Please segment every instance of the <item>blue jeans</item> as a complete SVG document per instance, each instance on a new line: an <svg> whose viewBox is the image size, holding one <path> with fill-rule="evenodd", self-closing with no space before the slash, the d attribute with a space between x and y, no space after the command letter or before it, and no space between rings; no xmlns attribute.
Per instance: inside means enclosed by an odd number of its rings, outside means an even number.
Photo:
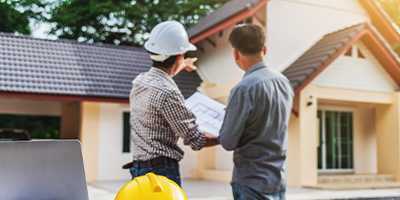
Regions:
<svg viewBox="0 0 400 200"><path fill-rule="evenodd" d="M235 200L282 200L286 200L285 193L284 191L282 192L271 193L265 194L259 192L247 186L242 185L234 183L232 183L232 188L234 199Z"/></svg>
<svg viewBox="0 0 400 200"><path fill-rule="evenodd" d="M181 181L179 169L179 165L169 166L152 167L148 167L144 168L134 167L130 168L130 172L132 176L132 179L136 178L136 177L145 175L150 172L152 172L155 174L159 175L164 176L178 184L180 187L181 185Z"/></svg>

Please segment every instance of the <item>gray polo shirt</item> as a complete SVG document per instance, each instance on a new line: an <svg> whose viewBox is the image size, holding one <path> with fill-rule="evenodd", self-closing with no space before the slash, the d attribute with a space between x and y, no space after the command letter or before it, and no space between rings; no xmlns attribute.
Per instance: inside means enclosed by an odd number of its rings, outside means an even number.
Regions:
<svg viewBox="0 0 400 200"><path fill-rule="evenodd" d="M262 193L270 193L284 190L286 186L286 178L285 165L287 154L287 137L289 118L291 113L293 97L293 91L289 82L281 73L273 71L265 66L263 63L258 63L250 68L245 74L242 80L232 89L226 111L225 119L220 134L220 141L222 146L227 150L234 150L234 168L232 182L248 186Z"/></svg>

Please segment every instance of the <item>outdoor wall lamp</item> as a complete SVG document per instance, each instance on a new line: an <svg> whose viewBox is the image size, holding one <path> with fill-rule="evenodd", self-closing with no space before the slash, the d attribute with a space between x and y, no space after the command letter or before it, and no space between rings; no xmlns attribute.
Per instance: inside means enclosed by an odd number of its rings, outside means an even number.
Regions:
<svg viewBox="0 0 400 200"><path fill-rule="evenodd" d="M309 96L307 103L307 105L308 107L313 105L313 96Z"/></svg>

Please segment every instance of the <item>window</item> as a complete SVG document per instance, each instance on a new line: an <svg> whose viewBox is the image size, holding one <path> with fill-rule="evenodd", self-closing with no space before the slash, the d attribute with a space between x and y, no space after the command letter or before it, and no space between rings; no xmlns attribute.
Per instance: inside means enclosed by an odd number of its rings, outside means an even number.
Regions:
<svg viewBox="0 0 400 200"><path fill-rule="evenodd" d="M123 147L122 152L125 153L130 153L131 151L130 147L131 147L130 143L131 145L130 124L130 113L128 112L124 112L123 115Z"/></svg>
<svg viewBox="0 0 400 200"><path fill-rule="evenodd" d="M17 129L26 130L30 135L32 139L60 139L60 130L61 118L57 116L44 116L26 115L2 114L0 114L0 129Z"/></svg>
<svg viewBox="0 0 400 200"><path fill-rule="evenodd" d="M358 49L358 58L365 59L365 57L363 53L362 53L360 49Z"/></svg>
<svg viewBox="0 0 400 200"><path fill-rule="evenodd" d="M353 46L347 50L344 55L344 56L356 58L363 59L365 59L365 56L360 49L360 48L357 47L357 46Z"/></svg>
<svg viewBox="0 0 400 200"><path fill-rule="evenodd" d="M349 170L353 169L353 112L343 112L335 111L321 110L318 111L319 125L319 130L320 134L319 138L320 142L318 149L318 168L321 170Z"/></svg>

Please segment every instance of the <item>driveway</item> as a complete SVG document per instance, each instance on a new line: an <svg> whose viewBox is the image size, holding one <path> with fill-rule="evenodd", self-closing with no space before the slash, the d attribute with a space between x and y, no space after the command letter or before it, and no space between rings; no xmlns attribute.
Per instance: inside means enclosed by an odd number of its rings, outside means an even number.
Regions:
<svg viewBox="0 0 400 200"><path fill-rule="evenodd" d="M344 199L348 200L353 199L372 199L376 200L381 199L400 200L400 189L387 189L365 190L322 190L298 188L289 188L287 195L288 200L333 200ZM193 180L185 180L183 186L190 200L232 200L231 195L231 191L229 184L211 181ZM97 182L88 186L90 200L113 200L119 188L124 183L121 181L105 181L101 182Z"/></svg>

